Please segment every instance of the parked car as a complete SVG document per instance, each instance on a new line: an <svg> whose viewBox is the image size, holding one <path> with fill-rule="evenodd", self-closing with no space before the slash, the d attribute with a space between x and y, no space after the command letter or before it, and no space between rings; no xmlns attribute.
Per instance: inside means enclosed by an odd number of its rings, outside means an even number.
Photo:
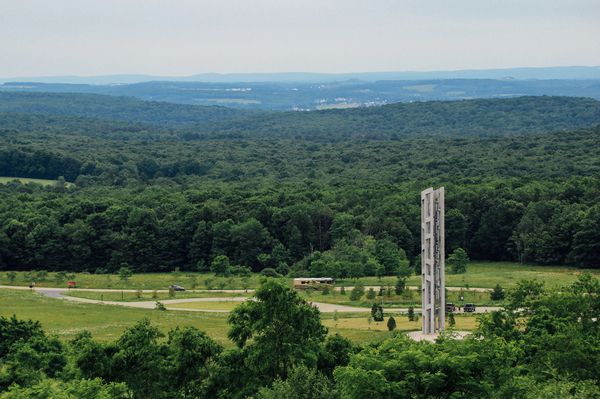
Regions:
<svg viewBox="0 0 600 399"><path fill-rule="evenodd" d="M168 288L171 289L171 288L175 291L185 291L185 288L177 285L173 285Z"/></svg>
<svg viewBox="0 0 600 399"><path fill-rule="evenodd" d="M446 303L446 311L448 312L452 312L456 311L456 307L452 304L454 303Z"/></svg>
<svg viewBox="0 0 600 399"><path fill-rule="evenodd" d="M464 307L464 312L475 312L476 310L476 306L472 303L466 303Z"/></svg>

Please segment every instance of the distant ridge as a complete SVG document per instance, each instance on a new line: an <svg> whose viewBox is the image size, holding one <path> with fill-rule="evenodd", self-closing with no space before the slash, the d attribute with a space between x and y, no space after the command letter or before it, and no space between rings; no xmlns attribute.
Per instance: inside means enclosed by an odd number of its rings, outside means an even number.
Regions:
<svg viewBox="0 0 600 399"><path fill-rule="evenodd" d="M232 82L320 82L346 81L354 79L364 81L397 80L442 79L500 79L509 78L521 80L534 79L600 79L600 66L587 67L583 66L563 67L492 69L480 70L433 71L425 72L410 71L402 72L380 72L346 73L337 74L300 72L290 73L251 73L229 74L207 73L184 77L154 76L149 75L127 74L85 77L73 76L30 77L0 78L0 83L17 82L62 83L75 84L107 85L112 84L130 84L153 81L194 82L194 81L219 83Z"/></svg>

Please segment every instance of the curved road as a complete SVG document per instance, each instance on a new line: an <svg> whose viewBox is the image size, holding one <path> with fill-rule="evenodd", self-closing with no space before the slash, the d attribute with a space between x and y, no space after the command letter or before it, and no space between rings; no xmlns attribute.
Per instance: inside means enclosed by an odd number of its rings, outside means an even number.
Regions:
<svg viewBox="0 0 600 399"><path fill-rule="evenodd" d="M90 303L124 306L137 308L154 309L157 301L124 302L102 301L61 295L70 290L62 288L46 288L40 287L33 290L47 297ZM169 304L191 303L198 302L210 302L223 301L223 298L189 298L185 299L174 299L161 301L168 310L190 311L203 312L215 312L224 313L229 312L226 310L218 310L168 307ZM336 310L339 312L370 312L372 309L314 302L310 302L324 313L334 312ZM84 289L75 289L79 291L110 292L124 291L129 292L135 292L135 290ZM477 313L487 312L501 309L498 307L487 307L483 308L478 308ZM227 301L235 301L240 302L245 301L248 297L234 297L232 298L227 298ZM28 287L0 286L0 288L13 289L29 289ZM388 311L396 311L399 313L406 313L408 309L393 309ZM226 292L245 292L242 290L229 290ZM415 309L415 312L420 313L422 309ZM154 292L151 290L147 290L143 292ZM196 290L202 292L206 290ZM166 292L168 290L160 290Z"/></svg>

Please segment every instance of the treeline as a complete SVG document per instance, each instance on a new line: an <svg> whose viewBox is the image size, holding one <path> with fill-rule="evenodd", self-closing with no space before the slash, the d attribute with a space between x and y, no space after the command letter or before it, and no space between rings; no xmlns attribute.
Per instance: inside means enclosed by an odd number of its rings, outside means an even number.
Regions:
<svg viewBox="0 0 600 399"><path fill-rule="evenodd" d="M288 112L254 116L243 119L190 124L191 129L200 133L220 131L236 131L263 136L284 136L329 141L352 138L378 139L426 136L475 138L498 136L513 136L562 130L569 130L593 126L600 123L600 102L593 99L565 97L542 97L522 97L506 99L480 99L476 100L399 103L374 107L303 112Z"/></svg>
<svg viewBox="0 0 600 399"><path fill-rule="evenodd" d="M398 182L433 177L442 179L492 177L517 177L532 176L547 178L568 178L572 176L589 176L600 172L600 127L573 131L515 137L495 137L483 139L439 138L426 137L376 141L356 140L333 143L322 143L286 138L271 138L225 137L210 140L183 142L165 132L166 140L106 140L101 138L68 136L64 133L52 134L48 131L28 131L15 128L0 130L0 175L35 178L56 179L61 176L81 187L104 185L117 186L137 185L141 179L145 182L160 177L184 177L199 182L253 182L260 185L309 179L315 182L334 184L370 180Z"/></svg>
<svg viewBox="0 0 600 399"><path fill-rule="evenodd" d="M307 182L271 185L265 188L242 184L207 187L160 178L151 185L141 182L128 188L92 187L85 189L43 186L33 183L24 185L14 181L0 186L0 256L5 270L26 270L115 272L125 265L137 272L171 271L178 267L182 270L209 270L219 256L226 257L229 264L247 267L257 272L269 267L290 275L327 275L338 278L356 278L365 275L395 275L401 267L415 264L420 250L420 191L430 186L446 186L446 216L447 254L462 247L472 259L498 261L507 260L548 264L568 264L588 268L600 268L600 207L600 175L562 181L527 178L408 182L396 184L360 183L336 186Z"/></svg>
<svg viewBox="0 0 600 399"><path fill-rule="evenodd" d="M381 398L459 398L522 399L555 398L567 399L600 397L600 391L596 379L600 369L598 316L600 284L588 274L582 276L572 285L552 290L534 281L521 281L514 290L509 291L506 309L481 316L473 335L460 341L443 334L435 343L411 341L404 333L389 333L388 338L357 346L338 334L330 334L322 324L319 310L309 305L294 291L271 279L263 280L255 293L256 300L249 300L237 306L227 318L229 327L228 337L237 347L226 350L204 332L192 327L177 327L164 334L146 318L127 328L114 342L96 341L88 331L79 332L74 339L65 343L44 333L39 322L0 318L0 399L41 398L122 399L129 398L159 399L171 398L344 399ZM394 329L393 317L385 313L390 330Z"/></svg>
<svg viewBox="0 0 600 399"><path fill-rule="evenodd" d="M203 139L216 135L231 134L270 137L291 137L328 142L360 138L374 140L394 138L429 136L475 138L498 136L514 136L563 130L572 130L600 124L600 101L587 98L533 96L504 99L489 99L400 103L373 107L302 112L265 113L261 111L239 110L218 106L209 107L137 100L130 98L83 94L30 93L24 92L0 92L0 112L9 113L38 114L89 117L177 127L176 135L188 140ZM32 130L37 130L33 119L29 124ZM0 128L13 128L0 122Z"/></svg>
<svg viewBox="0 0 600 399"><path fill-rule="evenodd" d="M168 102L144 101L131 97L111 96L96 94L18 92L0 92L0 113L44 114L49 115L77 116L135 122L141 122L158 125L173 126L196 122L201 122L245 117L265 112L229 108L220 106L212 106L177 104Z"/></svg>

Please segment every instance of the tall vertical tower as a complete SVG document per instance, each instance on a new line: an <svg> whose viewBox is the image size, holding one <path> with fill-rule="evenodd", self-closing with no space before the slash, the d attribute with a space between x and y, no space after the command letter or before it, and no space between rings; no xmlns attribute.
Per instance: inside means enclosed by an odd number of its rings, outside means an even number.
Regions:
<svg viewBox="0 0 600 399"><path fill-rule="evenodd" d="M437 329L441 330L445 329L445 261L444 188L442 187L437 190L430 188L421 192L421 199L422 215L421 219L422 235L422 316L422 333L427 334L435 334Z"/></svg>

